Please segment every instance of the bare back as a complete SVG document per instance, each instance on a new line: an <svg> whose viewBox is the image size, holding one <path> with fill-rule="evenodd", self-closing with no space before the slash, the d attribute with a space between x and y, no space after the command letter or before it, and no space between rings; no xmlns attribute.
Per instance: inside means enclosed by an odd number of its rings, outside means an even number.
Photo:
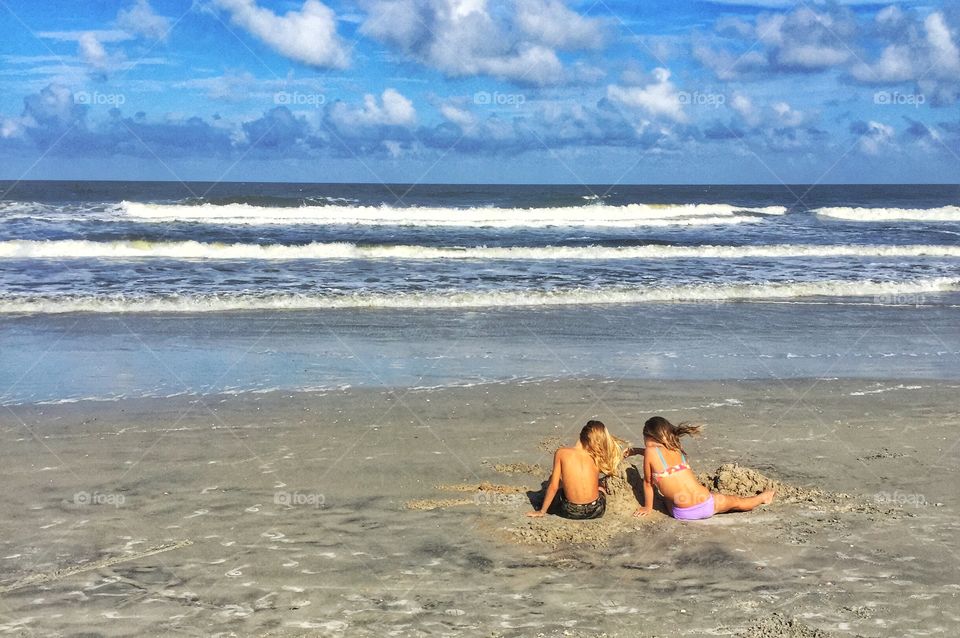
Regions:
<svg viewBox="0 0 960 638"><path fill-rule="evenodd" d="M565 498L572 503L584 504L592 502L599 497L599 471L592 457L585 450L574 447L558 449L556 455L556 463L559 464L561 484Z"/></svg>
<svg viewBox="0 0 960 638"><path fill-rule="evenodd" d="M673 505L680 507L688 507L706 501L710 495L709 490L700 483L691 469L687 469L662 477L656 485L663 497ZM675 466L683 462L683 457L679 451L672 450L665 447L648 445L645 450L644 459L644 473L645 477L651 476L655 473L663 472L668 467Z"/></svg>

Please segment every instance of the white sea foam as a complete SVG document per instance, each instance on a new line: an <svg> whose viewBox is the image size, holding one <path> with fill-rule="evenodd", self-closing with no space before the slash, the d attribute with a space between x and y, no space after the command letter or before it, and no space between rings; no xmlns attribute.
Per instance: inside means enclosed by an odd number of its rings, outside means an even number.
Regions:
<svg viewBox="0 0 960 638"><path fill-rule="evenodd" d="M910 294L960 291L960 278L932 278L904 282L836 281L753 284L704 284L667 287L620 287L550 291L524 290L471 292L457 291L441 291L426 293L368 293L329 295L220 295L137 298L113 296L7 297L0 299L0 313L137 312L165 313L170 312L216 312L250 310L344 309L357 308L407 309L480 308L672 302L715 302L745 300L781 300L817 296L894 298Z"/></svg>
<svg viewBox="0 0 960 638"><path fill-rule="evenodd" d="M580 260L685 259L824 258L837 257L914 258L924 257L945 258L960 258L960 246L940 245L839 245L677 246L652 245L617 247L592 246L574 247L438 247L407 245L359 245L351 243L313 243L301 245L276 245L202 243L193 241L175 242L128 241L97 242L82 240L59 240L53 241L13 240L0 243L0 259L129 259L152 258L178 259L252 260L345 259L370 260L526 260L555 261Z"/></svg>
<svg viewBox="0 0 960 638"><path fill-rule="evenodd" d="M344 206L262 207L246 204L202 205L177 205L122 202L122 209L128 217L141 221L165 222L176 221L254 225L299 224L384 226L529 228L585 226L590 227L620 227L733 224L759 221L764 215L783 215L787 209L780 206L745 208L727 204L630 205L614 206L595 204L573 207L539 208L497 208L491 207L459 208Z"/></svg>
<svg viewBox="0 0 960 638"><path fill-rule="evenodd" d="M947 206L938 208L926 209L872 208L830 207L815 209L815 213L820 216L851 221L868 222L910 221L927 222L960 222L960 206Z"/></svg>
<svg viewBox="0 0 960 638"><path fill-rule="evenodd" d="M900 385L889 387L882 387L874 389L850 392L849 396L861 396L884 393L899 390L914 390L924 388L920 385L910 385L898 384Z"/></svg>

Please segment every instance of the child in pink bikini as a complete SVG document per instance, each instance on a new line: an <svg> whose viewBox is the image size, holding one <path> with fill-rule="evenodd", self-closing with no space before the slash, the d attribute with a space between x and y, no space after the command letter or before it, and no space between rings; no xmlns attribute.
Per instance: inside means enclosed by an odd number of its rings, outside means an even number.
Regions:
<svg viewBox="0 0 960 638"><path fill-rule="evenodd" d="M680 442L681 437L699 433L700 426L684 424L675 426L663 417L656 416L646 421L643 432L645 442L643 466L644 486L644 503L635 511L634 516L643 516L652 511L654 488L658 489L666 502L671 515L678 520L697 520L709 518L715 514L731 511L749 511L762 504L767 504L773 501L775 493L772 489L755 496L746 498L711 492L699 482L687 462L685 454Z"/></svg>

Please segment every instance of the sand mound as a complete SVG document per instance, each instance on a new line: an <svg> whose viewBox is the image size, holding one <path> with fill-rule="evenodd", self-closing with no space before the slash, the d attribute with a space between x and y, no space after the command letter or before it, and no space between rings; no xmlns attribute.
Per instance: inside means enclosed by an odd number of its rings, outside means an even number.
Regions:
<svg viewBox="0 0 960 638"><path fill-rule="evenodd" d="M474 499L462 499L419 499L408 501L404 504L406 509L417 510L424 510L445 509L450 507L470 505L475 503Z"/></svg>
<svg viewBox="0 0 960 638"><path fill-rule="evenodd" d="M527 496L518 496L528 491L526 487L490 483L485 481L480 483L444 484L434 486L438 491L467 492L473 493L473 498L416 499L405 502L404 508L414 510L430 510L471 505L483 506L496 505L506 505L515 506L528 504Z"/></svg>
<svg viewBox="0 0 960 638"><path fill-rule="evenodd" d="M875 502L846 493L794 486L768 477L754 469L740 466L736 464L724 464L712 472L698 474L698 480L712 491L741 496L753 496L767 489L777 489L776 503L786 503L803 504L813 509L839 513L856 512L863 513L873 516L903 516L902 510L889 507L882 507Z"/></svg>
<svg viewBox="0 0 960 638"><path fill-rule="evenodd" d="M821 630L813 628L799 620L787 617L776 611L771 616L761 619L742 632L736 635L742 638L829 638L830 634Z"/></svg>
<svg viewBox="0 0 960 638"><path fill-rule="evenodd" d="M455 484L443 484L435 486L435 489L443 491L472 492L486 492L502 494L525 493L529 489L525 487L499 484L495 484L485 481L478 484L473 483Z"/></svg>
<svg viewBox="0 0 960 638"><path fill-rule="evenodd" d="M822 490L798 487L786 484L766 476L754 469L740 466L734 463L720 465L715 471L698 474L698 480L712 491L744 497L753 496L769 489L777 489L777 501L784 502L816 502L835 501L842 498L849 498L849 495L829 493Z"/></svg>
<svg viewBox="0 0 960 638"><path fill-rule="evenodd" d="M493 466L494 470L501 473L514 474L526 474L536 476L545 476L549 473L539 464L518 463L511 463L509 464L497 464Z"/></svg>

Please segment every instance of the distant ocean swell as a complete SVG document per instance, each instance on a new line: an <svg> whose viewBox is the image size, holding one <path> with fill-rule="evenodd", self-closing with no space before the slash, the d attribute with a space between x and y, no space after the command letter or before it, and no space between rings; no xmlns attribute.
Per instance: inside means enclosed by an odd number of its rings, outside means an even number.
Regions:
<svg viewBox="0 0 960 638"><path fill-rule="evenodd" d="M748 284L703 284L656 287L611 287L596 289L581 288L551 291L537 290L507 290L474 292L458 290L423 292L319 294L242 294L172 295L160 297L77 295L24 296L6 295L0 298L0 313L39 314L81 312L136 313L215 312L253 310L341 309L352 308L413 309L476 308L679 302L707 302L765 300L788 300L813 297L873 297L875 302L888 305L910 305L923 302L920 295L960 291L960 278L938 277L895 282L880 282L869 280L832 280L808 282Z"/></svg>
<svg viewBox="0 0 960 638"><path fill-rule="evenodd" d="M162 241L130 240L100 242L84 240L0 240L0 259L148 259L153 258L195 260L328 260L525 260L548 261L580 260L706 259L824 258L848 257L859 258L960 258L960 245L817 245L787 244L734 246L724 245L674 246L670 245L501 247L443 247L408 245L364 245L346 242L314 242L302 245L226 243L208 243L193 241Z"/></svg>

